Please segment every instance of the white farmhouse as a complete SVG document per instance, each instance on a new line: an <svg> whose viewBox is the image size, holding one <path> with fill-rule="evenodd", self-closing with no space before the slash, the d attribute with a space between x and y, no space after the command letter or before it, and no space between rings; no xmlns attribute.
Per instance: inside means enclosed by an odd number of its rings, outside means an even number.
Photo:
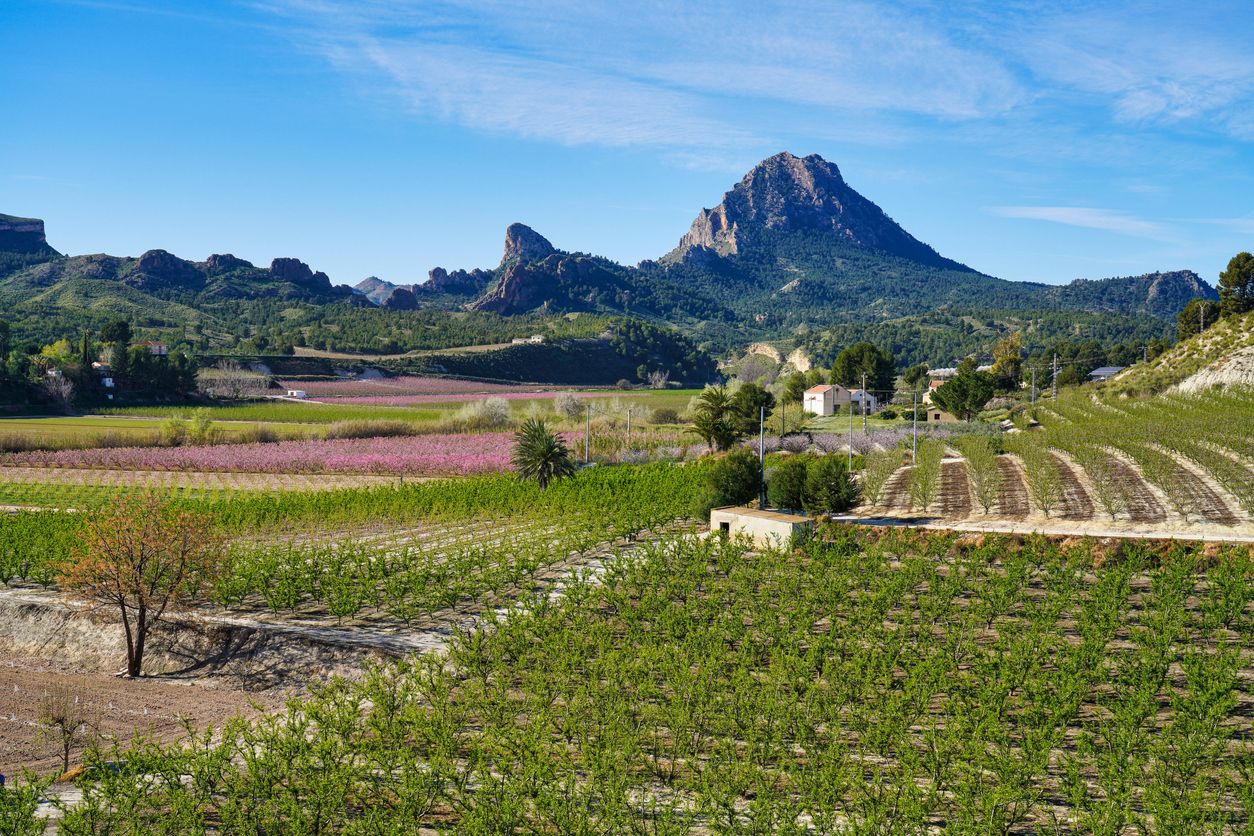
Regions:
<svg viewBox="0 0 1254 836"><path fill-rule="evenodd" d="M832 385L817 385L806 390L803 396L803 408L805 412L820 416L828 416L833 414L835 410L835 396L837 387Z"/></svg>

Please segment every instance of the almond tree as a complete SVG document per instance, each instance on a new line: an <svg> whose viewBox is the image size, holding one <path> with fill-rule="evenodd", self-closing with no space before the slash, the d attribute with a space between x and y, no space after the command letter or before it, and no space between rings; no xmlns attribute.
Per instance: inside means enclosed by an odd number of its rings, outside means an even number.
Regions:
<svg viewBox="0 0 1254 836"><path fill-rule="evenodd" d="M194 605L219 572L222 556L219 539L208 515L181 510L152 493L136 497L125 497L86 519L80 541L71 558L59 568L59 582L66 593L87 603L92 610L115 609L124 627L127 647L126 676L139 677L147 636L167 613Z"/></svg>

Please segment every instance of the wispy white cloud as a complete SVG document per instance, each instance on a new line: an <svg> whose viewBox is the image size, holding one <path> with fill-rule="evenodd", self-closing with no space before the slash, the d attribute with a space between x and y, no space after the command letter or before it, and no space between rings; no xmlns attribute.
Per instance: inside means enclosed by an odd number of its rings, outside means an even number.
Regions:
<svg viewBox="0 0 1254 836"><path fill-rule="evenodd" d="M1024 93L997 58L954 44L944 31L873 2L801 0L786 7L747 3L623 4L607 0L532 2L517 0L415 0L351 2L340 0L258 0L252 6L291 22L293 35L339 66L358 73L399 96L414 112L473 128L571 144L668 146L708 160L711 148L778 150L780 122L763 117L763 110L791 108L792 117L833 124L844 137L879 136L895 130L873 124L884 115L960 121L1009 111Z"/></svg>
<svg viewBox="0 0 1254 836"><path fill-rule="evenodd" d="M1115 211L1096 208L1064 206L1002 206L993 208L993 213L1005 217L1045 221L1070 226L1112 232L1131 236L1158 239L1166 238L1167 228L1162 224Z"/></svg>

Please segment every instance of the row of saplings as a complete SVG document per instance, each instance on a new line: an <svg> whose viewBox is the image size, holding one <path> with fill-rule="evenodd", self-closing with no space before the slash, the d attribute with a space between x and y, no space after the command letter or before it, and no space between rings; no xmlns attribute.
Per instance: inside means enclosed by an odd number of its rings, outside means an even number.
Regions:
<svg viewBox="0 0 1254 836"><path fill-rule="evenodd" d="M803 455L768 456L765 474L767 504L773 509L811 514L842 513L854 507L859 501L858 487L851 475L844 458L834 455ZM757 501L761 495L762 469L757 456L750 450L743 448L730 452L708 467L705 487L693 514L698 518L705 518L712 508L746 504Z"/></svg>

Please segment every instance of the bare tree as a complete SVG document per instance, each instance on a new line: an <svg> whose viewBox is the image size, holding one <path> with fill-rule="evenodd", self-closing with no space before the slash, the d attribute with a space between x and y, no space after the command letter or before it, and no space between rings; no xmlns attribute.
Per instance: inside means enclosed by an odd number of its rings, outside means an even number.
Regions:
<svg viewBox="0 0 1254 836"><path fill-rule="evenodd" d="M38 704L37 721L42 731L56 743L62 758L62 773L69 771L72 751L85 742L96 726L94 718L77 694L65 685L57 685L44 693Z"/></svg>
<svg viewBox="0 0 1254 836"><path fill-rule="evenodd" d="M669 380L669 370L655 370L648 373L647 377L650 388L655 389L665 389Z"/></svg>
<svg viewBox="0 0 1254 836"><path fill-rule="evenodd" d="M59 373L50 373L43 378L41 385L44 394L48 396L58 408L65 412L70 412L74 391L73 381Z"/></svg>
<svg viewBox="0 0 1254 836"><path fill-rule="evenodd" d="M121 498L111 506L87 518L73 557L60 567L59 582L67 594L81 599L94 609L115 609L124 627L127 647L127 677L140 676L146 640L151 629L170 611L193 606L218 573L223 555L209 515L180 510L151 492L143 496Z"/></svg>
<svg viewBox="0 0 1254 836"><path fill-rule="evenodd" d="M266 381L265 377L242 367L239 362L229 359L219 361L215 368L202 371L198 377L198 385L202 392L212 397L231 399L239 399L257 394L266 389Z"/></svg>

